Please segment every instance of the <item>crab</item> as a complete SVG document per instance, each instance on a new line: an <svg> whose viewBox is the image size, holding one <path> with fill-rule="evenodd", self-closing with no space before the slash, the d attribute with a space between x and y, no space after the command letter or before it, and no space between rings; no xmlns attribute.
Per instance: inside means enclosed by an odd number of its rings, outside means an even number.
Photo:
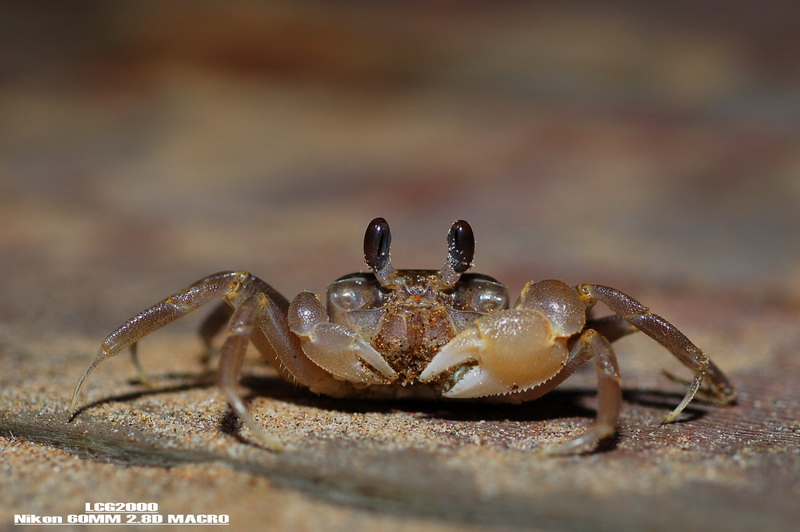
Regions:
<svg viewBox="0 0 800 532"><path fill-rule="evenodd" d="M736 401L735 389L721 370L676 327L629 296L611 287L593 284L571 286L557 279L526 283L513 307L509 305L508 289L492 277L471 272L475 243L472 229L465 220L456 221L449 230L447 256L441 270L395 270L390 255L391 234L387 220L378 217L369 223L364 240L365 261L370 271L345 275L329 285L325 304L312 292L302 292L290 302L270 285L246 271L226 271L210 275L132 317L103 340L97 355L76 384L70 407L70 420L75 416L80 393L87 378L100 363L130 347L134 364L143 378L136 350L138 340L195 310L216 301L218 306L201 325L200 335L208 348L227 322L227 336L220 350L219 385L231 408L267 449L281 450L281 439L257 423L237 389L247 345L252 342L283 378L308 388L312 392L334 397L385 398L441 398L516 403L532 400L548 393L593 358L597 377L597 407L595 423L581 435L549 449L558 453L593 447L615 433L622 405L620 374L611 342L639 330L666 348L694 373L684 397L663 422L674 421L704 385L703 393L720 406ZM602 318L590 317L590 310L600 301L614 313Z"/></svg>

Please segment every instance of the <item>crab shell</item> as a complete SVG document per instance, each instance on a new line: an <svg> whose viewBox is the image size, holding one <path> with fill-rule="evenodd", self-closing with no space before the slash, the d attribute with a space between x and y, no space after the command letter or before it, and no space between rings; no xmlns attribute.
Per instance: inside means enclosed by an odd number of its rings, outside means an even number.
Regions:
<svg viewBox="0 0 800 532"><path fill-rule="evenodd" d="M317 297L307 292L300 294L290 305L288 318L290 329L300 338L302 350L309 359L335 378L352 384L355 391L364 387L407 387L410 396L413 389L433 388L441 396L453 398L474 398L507 394L528 390L554 377L565 366L569 353L569 339L584 328L587 307L575 291L563 282L551 280L527 284L514 308L508 309L507 288L490 277L477 274L464 274L452 288L444 284L440 272L425 270L401 270L394 273L392 286L381 286L373 274L353 274L337 280L328 288L327 311Z"/></svg>

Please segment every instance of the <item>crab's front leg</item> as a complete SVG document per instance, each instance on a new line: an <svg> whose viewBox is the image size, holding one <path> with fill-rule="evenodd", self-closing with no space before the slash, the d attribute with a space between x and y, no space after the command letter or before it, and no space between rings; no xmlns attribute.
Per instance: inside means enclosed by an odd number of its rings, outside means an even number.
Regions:
<svg viewBox="0 0 800 532"><path fill-rule="evenodd" d="M79 395L87 378L101 362L116 355L136 343L144 337L158 330L201 307L214 299L222 297L229 298L235 295L250 275L245 272L229 271L215 274L201 280L141 312L124 323L109 335L102 343L94 360L81 376L74 390L70 407L71 414L75 411Z"/></svg>
<svg viewBox="0 0 800 532"><path fill-rule="evenodd" d="M201 358L201 362L206 366L219 354L218 350L213 347L213 338L229 323L233 310L229 304L223 301L217 305L212 312L205 317L198 330L198 334L202 340L205 350Z"/></svg>
<svg viewBox="0 0 800 532"><path fill-rule="evenodd" d="M257 425L235 388L241 373L242 362L248 342L252 340L262 353L274 359L278 350L283 362L280 369L304 383L324 380L327 376L302 355L286 324L286 314L289 302L268 284L244 271L229 271L215 274L205 278L143 311L124 323L103 341L95 359L81 376L73 393L70 409L70 419L74 414L79 395L87 378L101 362L118 354L144 337L212 301L220 298L233 309L226 341L222 346L220 363L221 387L235 412L267 446L274 449L279 448L278 441ZM214 329L219 329L219 319L215 318Z"/></svg>
<svg viewBox="0 0 800 532"><path fill-rule="evenodd" d="M261 312L268 307L269 302L265 294L260 292L248 297L236 307L230 320L227 337L221 349L219 370L220 387L233 411L251 430L262 443L269 448L276 451L282 450L282 445L279 440L267 432L256 422L245 403L237 391L237 387L243 364L244 356L258 317Z"/></svg>
<svg viewBox="0 0 800 532"><path fill-rule="evenodd" d="M305 355L318 366L336 378L359 385L381 384L393 381L397 378L397 374L378 351L364 339L359 337L355 331L343 325L330 323L327 312L318 298L310 292L301 292L291 303L288 313L288 322L290 330L299 337L302 349Z"/></svg>
<svg viewBox="0 0 800 532"><path fill-rule="evenodd" d="M736 401L735 389L723 372L695 345L673 325L662 317L653 313L647 308L629 296L615 289L603 285L581 284L575 288L587 306L592 306L598 301L602 302L618 315L668 349L685 365L695 372L689 388L680 404L663 420L664 424L673 421L691 401L704 381L709 385L711 398L719 404L729 404Z"/></svg>
<svg viewBox="0 0 800 532"><path fill-rule="evenodd" d="M569 286L562 282L548 280L526 285L516 306L511 309L497 311L478 318L472 327L462 331L443 347L419 377L424 381L431 381L436 376L458 367L463 368L456 372L459 377L452 387L443 393L444 397L471 398L523 392L550 380L563 369L569 358L568 339L582 331L585 323L586 306Z"/></svg>
<svg viewBox="0 0 800 532"><path fill-rule="evenodd" d="M212 340L229 322L233 312L233 309L228 301L221 301L211 313L205 317L198 330L198 334L203 342L204 347L204 351L200 359L205 368L210 370L210 362L219 355L219 351L213 347ZM152 384L141 363L138 352L138 342L134 342L129 347L132 362L139 378L140 383L152 389Z"/></svg>
<svg viewBox="0 0 800 532"><path fill-rule="evenodd" d="M573 289L558 280L527 284L515 308L496 312L479 318L474 327L461 332L437 354L419 378L428 382L442 374L463 375L443 395L450 397L475 397L503 395L510 402L530 400L548 393L589 360L594 359L598 382L598 406L595 424L581 436L560 446L544 449L548 453L568 452L590 446L614 433L621 409L622 398L617 361L608 339L592 329L585 329L587 307ZM619 322L607 326L622 335L627 329Z"/></svg>
<svg viewBox="0 0 800 532"><path fill-rule="evenodd" d="M564 370L553 379L553 383L548 382L541 386L530 391L529 395L541 396L549 391L587 361L593 358L597 377L597 413L594 425L579 437L559 445L543 449L547 453L554 454L589 448L606 438L614 434L622 407L622 394L619 371L616 357L608 339L590 328L582 334L571 350L568 362Z"/></svg>

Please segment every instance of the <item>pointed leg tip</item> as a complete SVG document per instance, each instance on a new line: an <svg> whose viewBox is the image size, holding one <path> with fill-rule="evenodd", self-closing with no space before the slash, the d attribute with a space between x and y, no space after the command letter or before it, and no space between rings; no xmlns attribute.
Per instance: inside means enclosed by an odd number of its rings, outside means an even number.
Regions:
<svg viewBox="0 0 800 532"><path fill-rule="evenodd" d="M561 457L581 454L592 451L593 449L594 442L584 441L582 437L577 439L557 444L543 446L535 450L535 455L543 457Z"/></svg>
<svg viewBox="0 0 800 532"><path fill-rule="evenodd" d="M614 427L603 423L599 425L595 425L579 436L573 439L558 444L545 446L537 449L537 454L543 456L563 456L587 454L595 452L602 445L615 435L616 431Z"/></svg>
<svg viewBox="0 0 800 532"><path fill-rule="evenodd" d="M277 453L281 453L286 450L286 446L277 438L262 430L258 430L254 435L256 442L262 447L271 452Z"/></svg>
<svg viewBox="0 0 800 532"><path fill-rule="evenodd" d="M680 412L676 412L674 411L668 415L661 421L660 425L665 425L674 422L679 416Z"/></svg>
<svg viewBox="0 0 800 532"><path fill-rule="evenodd" d="M77 404L77 396L73 396L68 409L67 422L70 422L77 416L78 412L76 408Z"/></svg>

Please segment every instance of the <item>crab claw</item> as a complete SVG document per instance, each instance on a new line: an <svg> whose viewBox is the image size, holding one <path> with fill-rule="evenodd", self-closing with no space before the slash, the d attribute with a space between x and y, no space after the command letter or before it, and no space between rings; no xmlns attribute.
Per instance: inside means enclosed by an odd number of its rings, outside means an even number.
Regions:
<svg viewBox="0 0 800 532"><path fill-rule="evenodd" d="M432 360L420 376L420 381L429 382L446 373L454 382L451 388L443 393L444 397L461 398L473 398L517 392L532 388L554 377L564 366L569 356L565 338L557 336L546 316L539 310L527 308L516 308L509 310L504 310L476 319L474 327L464 330L447 343Z"/></svg>
<svg viewBox="0 0 800 532"><path fill-rule="evenodd" d="M329 323L327 314L316 296L308 292L303 292L294 299L289 308L288 321L290 330L299 337L303 351L310 360L334 376L362 384L381 384L396 378L397 374L370 344L342 325Z"/></svg>

